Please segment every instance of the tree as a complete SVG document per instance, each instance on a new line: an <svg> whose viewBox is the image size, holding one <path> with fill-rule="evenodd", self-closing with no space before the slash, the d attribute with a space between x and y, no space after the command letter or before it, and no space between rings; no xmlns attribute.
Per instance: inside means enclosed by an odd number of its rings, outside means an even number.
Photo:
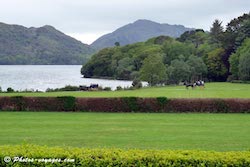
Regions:
<svg viewBox="0 0 250 167"><path fill-rule="evenodd" d="M230 72L232 73L233 77L233 78L238 79L238 78L242 80L250 80L250 38L246 38L243 43L236 51L236 53L232 54L230 57Z"/></svg>
<svg viewBox="0 0 250 167"><path fill-rule="evenodd" d="M207 74L207 67L203 61L202 58L195 56L191 55L188 60L187 63L190 66L191 80L196 80L200 79Z"/></svg>
<svg viewBox="0 0 250 167"><path fill-rule="evenodd" d="M120 47L120 43L119 42L115 42L114 45L118 47L119 45Z"/></svg>
<svg viewBox="0 0 250 167"><path fill-rule="evenodd" d="M208 57L207 58L206 63L208 70L208 78L214 81L225 81L227 77L227 69L224 63L223 62L222 57L225 53L225 50L221 48L218 48L208 53Z"/></svg>
<svg viewBox="0 0 250 167"><path fill-rule="evenodd" d="M170 66L167 69L169 79L169 83L172 83L177 84L182 81L186 81L190 79L190 67L187 63L182 60L177 60L177 59L172 61Z"/></svg>
<svg viewBox="0 0 250 167"><path fill-rule="evenodd" d="M239 55L235 53L231 55L229 59L230 65L230 72L232 75L232 79L238 79L239 67Z"/></svg>
<svg viewBox="0 0 250 167"><path fill-rule="evenodd" d="M220 43L222 41L223 33L223 29L222 22L217 19L213 22L213 24L211 28L210 27L211 42L214 43Z"/></svg>
<svg viewBox="0 0 250 167"><path fill-rule="evenodd" d="M203 44L208 40L209 34L204 32L204 30L200 29L195 29L197 30L188 31L182 34L177 40L181 42L189 43L193 43L195 47L196 48L197 48L202 44Z"/></svg>
<svg viewBox="0 0 250 167"><path fill-rule="evenodd" d="M249 81L250 79L250 52L247 52L245 53L240 56L239 63L239 78L242 80Z"/></svg>
<svg viewBox="0 0 250 167"><path fill-rule="evenodd" d="M166 74L166 68L164 64L161 56L157 55L152 55L148 57L143 61L143 64L140 70L140 76L141 80L147 81L148 82L150 86L154 86L154 85L162 83L165 79L166 80L167 75Z"/></svg>
<svg viewBox="0 0 250 167"><path fill-rule="evenodd" d="M134 67L133 64L133 60L131 58L127 57L124 58L118 61L118 66L116 70L117 76L116 78L121 79L125 79L129 78L129 79L133 79L134 78L130 78L130 75L132 72Z"/></svg>

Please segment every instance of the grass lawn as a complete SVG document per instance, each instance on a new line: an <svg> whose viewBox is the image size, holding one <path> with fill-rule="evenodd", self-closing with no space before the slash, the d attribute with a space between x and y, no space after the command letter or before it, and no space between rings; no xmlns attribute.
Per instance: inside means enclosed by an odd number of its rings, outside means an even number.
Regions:
<svg viewBox="0 0 250 167"><path fill-rule="evenodd" d="M250 84L246 84L224 83L207 83L205 89L201 90L197 88L193 90L190 87L188 91L184 86L171 86L161 87L145 88L137 90L115 91L102 91L82 92L84 91L78 92L60 92L40 93L0 93L0 96L56 96L64 96L87 97L126 97L130 96L143 97L154 97L165 96L171 98L250 98Z"/></svg>
<svg viewBox="0 0 250 167"><path fill-rule="evenodd" d="M13 145L25 143L53 146L69 146L93 148L101 147L116 148L164 149L189 149L212 150L220 151L243 150L250 150L250 114L182 114L138 113L82 113L38 112L0 112L0 145L4 145L9 144Z"/></svg>

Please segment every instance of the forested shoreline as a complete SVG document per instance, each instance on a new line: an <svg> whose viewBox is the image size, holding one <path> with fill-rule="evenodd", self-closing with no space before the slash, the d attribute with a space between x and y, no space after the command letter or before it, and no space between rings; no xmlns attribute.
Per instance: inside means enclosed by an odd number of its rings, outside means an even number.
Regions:
<svg viewBox="0 0 250 167"><path fill-rule="evenodd" d="M150 85L178 83L182 81L193 81L199 79L203 79L211 81L222 81L241 80L246 81L250 80L250 13L249 13L233 19L228 23L225 29L224 28L221 21L216 19L213 23L209 32L199 29L186 32L176 39L165 36L161 36L149 39L148 41L128 45L121 47L116 42L116 46L111 48L106 48L93 55L89 62L82 67L81 72L85 77L95 77L133 80L138 79L148 81Z"/></svg>

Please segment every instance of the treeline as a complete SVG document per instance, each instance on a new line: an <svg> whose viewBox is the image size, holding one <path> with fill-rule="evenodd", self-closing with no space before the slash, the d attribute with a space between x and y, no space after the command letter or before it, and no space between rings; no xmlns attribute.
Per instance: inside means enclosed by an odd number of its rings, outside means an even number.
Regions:
<svg viewBox="0 0 250 167"><path fill-rule="evenodd" d="M82 67L81 72L85 77L101 77L119 79L127 79L131 80L138 79L148 81L150 85L154 85L162 83L169 84L174 83L176 84L182 81L189 81L191 82L198 79L204 79L212 81L241 80L245 81L250 80L250 13L241 16L230 21L224 30L221 21L217 20L214 21L209 32L199 29L186 32L176 39L170 37L162 36L150 39L145 42L137 43L121 47L118 45L112 48L106 48L93 55L90 61Z"/></svg>

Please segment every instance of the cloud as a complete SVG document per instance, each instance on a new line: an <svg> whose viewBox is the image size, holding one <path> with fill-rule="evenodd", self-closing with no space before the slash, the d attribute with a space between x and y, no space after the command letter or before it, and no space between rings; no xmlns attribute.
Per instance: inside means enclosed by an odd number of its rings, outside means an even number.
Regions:
<svg viewBox="0 0 250 167"><path fill-rule="evenodd" d="M107 0L103 1L97 0L45 0L40 1L38 0L1 0L0 5L0 21L2 22L14 24L20 24L29 27L33 26L37 27L45 25L51 25L67 34L79 34L77 36L88 36L88 41L105 32L111 32L123 25L133 22L138 19L147 19L163 23L176 24L181 24L189 27L198 28L209 29L214 19L221 19L225 24L235 17L249 12L250 1L242 0L159 0Z"/></svg>

